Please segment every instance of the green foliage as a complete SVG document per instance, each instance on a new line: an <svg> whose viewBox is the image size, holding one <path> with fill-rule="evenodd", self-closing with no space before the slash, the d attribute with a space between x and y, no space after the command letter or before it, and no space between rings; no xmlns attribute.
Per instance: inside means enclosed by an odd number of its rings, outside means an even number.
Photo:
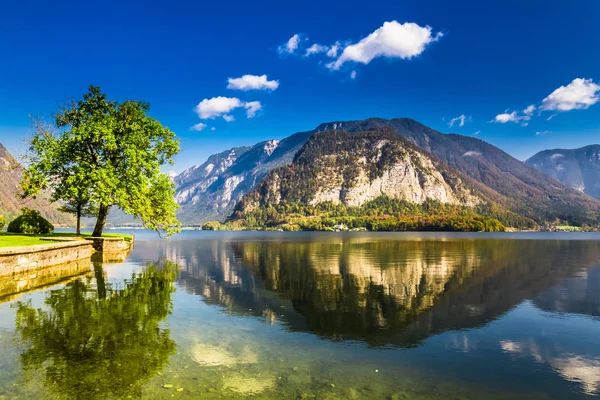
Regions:
<svg viewBox="0 0 600 400"><path fill-rule="evenodd" d="M381 196L358 207L346 206L340 203L334 204L330 202L311 205L298 202L289 202L261 207L249 212L236 211L233 218L243 221L246 227L252 229L262 229L275 228L287 230L325 231L333 230L336 225L344 224L350 229L365 229L373 231L479 231L498 232L505 231L505 226L494 217L478 212L487 212L485 205L475 209L470 207L445 204L435 200L428 200L422 204L418 204L385 196Z"/></svg>
<svg viewBox="0 0 600 400"><path fill-rule="evenodd" d="M23 196L35 196L46 188L51 188L53 198L74 205L97 205L98 209L94 236L101 236L110 207L116 206L142 220L147 228L171 234L179 230L179 225L175 215L177 204L174 199L174 185L166 175L160 172L161 165L172 162L173 157L179 150L179 141L175 139L175 134L148 115L149 105L139 101L129 100L119 103L108 100L98 87L91 86L82 100L70 104L55 116L56 132L41 127L31 141L28 157L28 165L22 182Z"/></svg>
<svg viewBox="0 0 600 400"><path fill-rule="evenodd" d="M22 214L10 222L7 228L7 232L13 233L36 234L51 234L54 230L54 226L39 213L38 211L26 208L22 208Z"/></svg>
<svg viewBox="0 0 600 400"><path fill-rule="evenodd" d="M221 228L221 223L217 221L208 221L202 226L202 230L220 230Z"/></svg>
<svg viewBox="0 0 600 400"><path fill-rule="evenodd" d="M25 370L43 370L46 386L56 394L57 398L79 399L142 398L142 386L166 366L169 358L176 350L175 342L171 339L169 330L164 328L161 323L172 311L171 295L175 290L173 282L177 275L176 264L169 263L161 267L150 265L141 273L135 274L122 285L114 286L106 282L101 265L95 264L96 286L80 280L72 281L64 287L50 291L43 308L36 309L30 301L16 303L16 329L23 346L21 361Z"/></svg>
<svg viewBox="0 0 600 400"><path fill-rule="evenodd" d="M2 231L6 225L7 224L7 220L4 216L0 216L0 231Z"/></svg>

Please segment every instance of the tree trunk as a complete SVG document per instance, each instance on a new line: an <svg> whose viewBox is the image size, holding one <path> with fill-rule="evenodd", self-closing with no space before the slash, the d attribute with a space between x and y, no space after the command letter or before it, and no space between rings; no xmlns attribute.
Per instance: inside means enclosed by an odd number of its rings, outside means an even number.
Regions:
<svg viewBox="0 0 600 400"><path fill-rule="evenodd" d="M77 204L77 221L76 234L79 236L81 233L80 229L81 211L82 207L81 204Z"/></svg>
<svg viewBox="0 0 600 400"><path fill-rule="evenodd" d="M110 208L110 206L102 204L99 207L99 208L96 225L92 234L93 237L100 237L102 234L104 226L106 222L107 215Z"/></svg>
<svg viewBox="0 0 600 400"><path fill-rule="evenodd" d="M104 273L103 268L101 262L94 262L93 264L96 281L98 295L98 299L106 299L106 285Z"/></svg>

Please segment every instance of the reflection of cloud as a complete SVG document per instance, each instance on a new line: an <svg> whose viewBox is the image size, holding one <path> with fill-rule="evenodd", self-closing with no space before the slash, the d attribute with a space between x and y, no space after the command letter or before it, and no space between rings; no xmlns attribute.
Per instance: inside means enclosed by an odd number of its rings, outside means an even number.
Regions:
<svg viewBox="0 0 600 400"><path fill-rule="evenodd" d="M522 349L520 344L516 342L505 340L507 341L500 341L500 345L503 351L511 353L518 353L518 354L522 353Z"/></svg>
<svg viewBox="0 0 600 400"><path fill-rule="evenodd" d="M453 335L451 341L452 347L465 353L467 353L472 350L476 350L477 348L476 343L469 339L469 335L462 333L464 334L459 334Z"/></svg>
<svg viewBox="0 0 600 400"><path fill-rule="evenodd" d="M528 342L517 342L509 340L501 340L499 343L502 350L513 355L524 356L530 355L538 362L545 362L551 365L555 371L565 379L572 382L580 383L585 393L589 395L595 395L600 387L600 359L573 354L569 354L557 357L541 354L539 346L532 340Z"/></svg>
<svg viewBox="0 0 600 400"><path fill-rule="evenodd" d="M571 356L556 359L549 362L561 376L562 375L567 380L580 383L583 387L585 393L589 395L593 395L597 393L600 383L600 360L586 358L582 356L570 355Z"/></svg>

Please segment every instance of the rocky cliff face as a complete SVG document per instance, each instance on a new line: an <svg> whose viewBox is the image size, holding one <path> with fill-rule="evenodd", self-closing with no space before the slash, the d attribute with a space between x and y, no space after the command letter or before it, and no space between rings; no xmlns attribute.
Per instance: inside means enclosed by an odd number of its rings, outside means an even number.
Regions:
<svg viewBox="0 0 600 400"><path fill-rule="evenodd" d="M36 199L32 199L22 200L16 196L20 191L20 184L23 174L22 168L19 164L3 145L0 143L0 215L4 215L10 219L18 215L23 207L26 207L40 211L42 215L54 224L72 224L74 220L72 216L58 211L58 205L49 203L47 194L42 194Z"/></svg>
<svg viewBox="0 0 600 400"><path fill-rule="evenodd" d="M176 199L180 206L178 217L185 224L199 224L211 220L224 220L231 214L236 203L260 181L267 173L276 168L290 163L296 153L312 133L312 131L298 133L282 140L271 140L259 143L251 147L238 147L212 156L203 164L199 166L193 166L174 178L177 189L176 194Z"/></svg>
<svg viewBox="0 0 600 400"><path fill-rule="evenodd" d="M428 199L456 205L473 206L481 201L464 184L460 177L444 165L393 133L385 131L349 133L342 131L325 131L313 135L302 148L291 165L272 171L240 204L239 211L248 212L257 208L284 202L299 202L313 204L328 202L350 206L359 206L374 199L384 196L421 204Z"/></svg>
<svg viewBox="0 0 600 400"><path fill-rule="evenodd" d="M600 145L591 145L585 147L569 150L564 149L546 150L538 153L526 161L527 164L571 187L579 191L587 194L597 199L600 199Z"/></svg>

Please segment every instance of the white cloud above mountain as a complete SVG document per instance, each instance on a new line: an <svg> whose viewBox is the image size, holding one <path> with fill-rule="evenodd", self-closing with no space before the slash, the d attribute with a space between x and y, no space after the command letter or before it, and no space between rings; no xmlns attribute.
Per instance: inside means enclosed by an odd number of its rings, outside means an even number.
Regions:
<svg viewBox="0 0 600 400"><path fill-rule="evenodd" d="M207 125L203 123L198 123L194 125L190 128L190 130L195 131L201 131L207 127Z"/></svg>
<svg viewBox="0 0 600 400"><path fill-rule="evenodd" d="M547 122L551 120L559 113L574 110L580 110L587 109L593 105L600 101L600 85L593 82L593 79L576 78L567 85L563 85L556 89L549 95L542 100L541 104L538 108L534 104L527 106L520 114L516 111L510 112L507 110L503 113L499 114L490 122L505 123L510 122L519 123L523 126L527 126L537 108L540 113L546 111L552 111L555 113L546 118Z"/></svg>
<svg viewBox="0 0 600 400"><path fill-rule="evenodd" d="M235 97L231 98L221 96L203 100L194 108L200 119L213 119L221 116L225 121L230 122L234 120L234 118L230 113L238 108L246 108L246 113L248 118L253 118L258 111L262 109L262 104L258 101L244 102Z"/></svg>
<svg viewBox="0 0 600 400"><path fill-rule="evenodd" d="M464 126L466 122L471 120L471 117L467 117L464 113L459 116L451 119L449 123L448 122L449 127L453 127L455 123L459 126L462 127Z"/></svg>
<svg viewBox="0 0 600 400"><path fill-rule="evenodd" d="M299 43L300 45L301 38L299 34L294 34L286 43L278 47L278 52L281 54L293 54L299 47Z"/></svg>
<svg viewBox="0 0 600 400"><path fill-rule="evenodd" d="M256 113L262 109L262 104L258 101L251 101L253 102L248 102L244 104L244 108L246 109L246 113L248 118L252 118L255 117Z"/></svg>
<svg viewBox="0 0 600 400"><path fill-rule="evenodd" d="M338 70L345 62L353 62L367 64L371 62L374 58L383 57L391 58L410 59L419 55L424 51L427 45L440 39L444 35L440 32L434 34L430 26L423 27L415 23L410 22L402 23L395 21L386 22L379 28L357 43L346 46L337 60L326 65L333 70Z"/></svg>
<svg viewBox="0 0 600 400"><path fill-rule="evenodd" d="M268 90L275 91L279 86L279 81L275 80L268 80L267 75L259 75L261 76L246 74L241 77L237 78L228 78L228 84L227 88L230 89L246 91L253 90Z"/></svg>
<svg viewBox="0 0 600 400"><path fill-rule="evenodd" d="M434 33L430 26L421 26L412 22L400 23L394 20L385 23L367 36L355 43L348 41L337 41L331 45L324 45L316 42L306 49L303 55L306 57L320 55L336 59L324 65L331 70L339 70L344 64L352 62L356 63L369 64L373 59L381 57L390 58L410 59L418 56L423 53L427 46L443 37L441 32ZM285 44L278 46L278 53L283 54L295 54L305 39L298 34L294 34Z"/></svg>
<svg viewBox="0 0 600 400"><path fill-rule="evenodd" d="M536 106L532 104L527 107L523 109L521 113L514 111L510 112L507 110L503 113L497 115L491 122L500 123L502 124L510 122L517 123L521 123L522 126L527 126L529 121L530 121L535 110Z"/></svg>
<svg viewBox="0 0 600 400"><path fill-rule="evenodd" d="M327 46L322 45L317 43L315 43L306 49L305 56L307 57L311 55L322 53L326 53L331 49Z"/></svg>
<svg viewBox="0 0 600 400"><path fill-rule="evenodd" d="M598 102L600 99L600 86L592 81L592 79L576 78L566 86L561 86L553 91L550 95L543 99L540 108L543 111L559 111L563 112L573 110L586 109Z"/></svg>

